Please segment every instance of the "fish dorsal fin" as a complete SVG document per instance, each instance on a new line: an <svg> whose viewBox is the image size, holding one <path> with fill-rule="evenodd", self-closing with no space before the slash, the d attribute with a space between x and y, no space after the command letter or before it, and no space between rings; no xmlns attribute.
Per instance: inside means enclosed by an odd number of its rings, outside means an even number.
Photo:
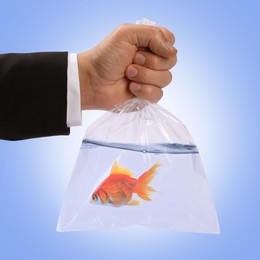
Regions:
<svg viewBox="0 0 260 260"><path fill-rule="evenodd" d="M132 175L133 177L133 174L130 170L119 165L118 166L118 161L115 161L113 164L110 175L115 174L121 174L126 175L131 177Z"/></svg>

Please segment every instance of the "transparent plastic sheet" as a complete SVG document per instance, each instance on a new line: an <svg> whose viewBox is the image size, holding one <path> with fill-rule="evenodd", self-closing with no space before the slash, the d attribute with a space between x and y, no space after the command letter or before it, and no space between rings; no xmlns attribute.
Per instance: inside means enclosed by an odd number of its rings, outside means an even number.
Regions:
<svg viewBox="0 0 260 260"><path fill-rule="evenodd" d="M135 98L108 112L98 119L87 129L63 202L57 227L57 231L77 231L118 228L137 224L145 226L172 229L177 231L211 233L220 233L215 209L198 150L189 132L182 122L163 108L158 105L139 98Z"/></svg>

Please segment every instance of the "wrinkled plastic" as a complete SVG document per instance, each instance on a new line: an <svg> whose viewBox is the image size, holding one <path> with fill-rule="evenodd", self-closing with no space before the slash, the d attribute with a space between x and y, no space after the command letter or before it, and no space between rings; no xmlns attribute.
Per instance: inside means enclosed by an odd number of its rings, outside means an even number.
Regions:
<svg viewBox="0 0 260 260"><path fill-rule="evenodd" d="M171 229L178 231L210 233L220 233L215 209L197 147L187 129L181 121L157 104L153 104L143 99L135 98L105 114L97 120L87 129L63 202L57 227L57 231L75 231L105 229L118 228L137 224L145 226ZM140 177L154 165L158 163L155 173L149 185L152 189L149 194L151 200L145 200L139 196L135 186L130 195L135 203L127 203L119 206L114 204L114 200L110 198L109 192L101 187L105 180L109 179L116 163L132 171L134 180L133 185L136 185ZM102 204L100 197L99 204L93 203L93 196L97 189L101 190L110 203ZM130 178L125 175L120 175L125 178Z"/></svg>

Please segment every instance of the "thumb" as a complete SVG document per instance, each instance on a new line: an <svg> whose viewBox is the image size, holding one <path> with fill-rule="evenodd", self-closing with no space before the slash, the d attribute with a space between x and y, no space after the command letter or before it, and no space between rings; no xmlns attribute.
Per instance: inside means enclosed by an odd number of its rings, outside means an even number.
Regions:
<svg viewBox="0 0 260 260"><path fill-rule="evenodd" d="M157 55L164 57L170 57L177 54L177 50L173 45L175 40L174 36L170 31L165 28L155 26L139 25L125 24L118 28L121 33L124 41L126 41L131 44L136 46L138 48L149 48L151 52Z"/></svg>

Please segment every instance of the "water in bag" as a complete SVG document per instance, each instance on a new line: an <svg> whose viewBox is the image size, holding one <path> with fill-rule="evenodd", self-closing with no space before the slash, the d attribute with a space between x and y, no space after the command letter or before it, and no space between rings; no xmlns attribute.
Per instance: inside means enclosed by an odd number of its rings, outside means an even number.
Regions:
<svg viewBox="0 0 260 260"><path fill-rule="evenodd" d="M58 231L76 231L102 229L122 227L136 224L146 226L172 229L178 231L210 233L220 233L214 205L210 192L198 150L187 129L178 119L157 104L152 104L147 101L137 98L129 101L102 116L88 128L82 142L78 157L64 199L57 228Z"/></svg>

